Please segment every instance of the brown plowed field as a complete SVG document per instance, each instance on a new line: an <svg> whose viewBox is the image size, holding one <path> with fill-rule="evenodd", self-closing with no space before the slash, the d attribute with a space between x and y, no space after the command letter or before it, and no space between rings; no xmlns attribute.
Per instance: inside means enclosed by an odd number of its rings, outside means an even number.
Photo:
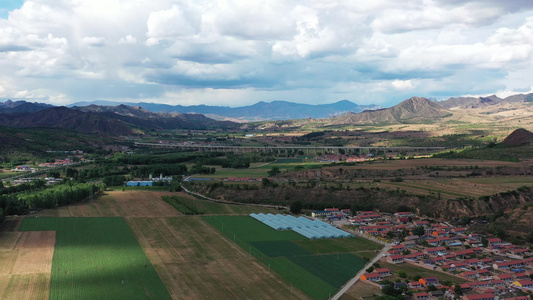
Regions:
<svg viewBox="0 0 533 300"><path fill-rule="evenodd" d="M58 208L44 210L38 213L37 216L60 217L110 217L114 216L129 217L163 217L178 216L182 215L181 213L165 202L161 200L161 196L166 195L172 195L176 193L152 191L133 191L107 191L104 195L97 197L93 203L76 204Z"/></svg>
<svg viewBox="0 0 533 300"><path fill-rule="evenodd" d="M52 260L53 256L55 241L55 231L36 231L34 232L24 232L17 246L18 251L18 255L12 270L11 274L47 273L51 273Z"/></svg>
<svg viewBox="0 0 533 300"><path fill-rule="evenodd" d="M128 222L137 236L140 243L174 299L307 299L306 295L294 288L292 296L289 282L285 282L273 273L269 273L267 268L237 245L220 235L218 231L204 222L200 217L192 216L168 218L127 218Z"/></svg>
<svg viewBox="0 0 533 300"><path fill-rule="evenodd" d="M35 232L18 232L14 231L19 225L21 218L10 217L5 222L0 229L0 299L48 299L50 284L51 267L55 242L55 232L51 231Z"/></svg>

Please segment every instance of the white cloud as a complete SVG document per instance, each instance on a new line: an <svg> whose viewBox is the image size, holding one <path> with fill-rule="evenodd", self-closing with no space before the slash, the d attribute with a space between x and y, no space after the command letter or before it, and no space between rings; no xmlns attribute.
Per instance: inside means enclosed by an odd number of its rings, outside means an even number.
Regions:
<svg viewBox="0 0 533 300"><path fill-rule="evenodd" d="M395 80L391 82L391 84L395 89L400 90L410 90L414 88L415 87L415 83L414 85L413 80Z"/></svg>
<svg viewBox="0 0 533 300"><path fill-rule="evenodd" d="M372 27L378 31L388 33L395 33L416 30L434 29L444 27L454 23L462 24L466 26L475 25L482 25L498 18L503 12L502 8L486 6L480 3L468 3L453 7L447 7L437 6L431 1L423 1L421 2L404 2L404 5L385 9L372 23Z"/></svg>
<svg viewBox="0 0 533 300"><path fill-rule="evenodd" d="M197 34L199 31L201 21L201 17L197 11L192 7L174 5L169 9L161 10L150 13L147 22L148 31L147 35L149 38L148 45L154 45L163 39L169 39L179 37L181 38Z"/></svg>
<svg viewBox="0 0 533 300"><path fill-rule="evenodd" d="M136 44L138 39L131 35L126 35L128 36L123 37L122 36L118 42L120 44Z"/></svg>
<svg viewBox="0 0 533 300"><path fill-rule="evenodd" d="M523 90L533 82L533 5L518 5L512 1L376 0L371 1L325 0L296 1L292 0L251 1L229 0L141 0L137 1L121 0L26 0L21 8L10 12L8 20L0 18L0 97L22 96L60 102L95 99L122 100L180 101L185 98L188 104L204 103L215 104L235 103L248 104L261 100L283 99L293 101L324 102L348 99L363 103L382 103L398 101L405 95L434 96L493 93L497 91Z"/></svg>

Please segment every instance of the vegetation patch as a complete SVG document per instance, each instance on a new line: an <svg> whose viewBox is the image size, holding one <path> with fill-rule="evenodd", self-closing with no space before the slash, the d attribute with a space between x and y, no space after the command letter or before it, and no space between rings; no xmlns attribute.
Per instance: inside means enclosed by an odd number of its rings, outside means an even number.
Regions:
<svg viewBox="0 0 533 300"><path fill-rule="evenodd" d="M56 245L53 257L50 291L50 299L100 299L104 298L123 299L131 299L140 297L151 299L172 299L152 265L139 245L128 225L123 218L25 218L19 227L20 231L56 231Z"/></svg>
<svg viewBox="0 0 533 300"><path fill-rule="evenodd" d="M199 208L194 205L191 205L190 202L184 200L183 197L175 196L163 196L162 198L163 200L171 205L182 213L186 215L195 215L202 214L202 212Z"/></svg>

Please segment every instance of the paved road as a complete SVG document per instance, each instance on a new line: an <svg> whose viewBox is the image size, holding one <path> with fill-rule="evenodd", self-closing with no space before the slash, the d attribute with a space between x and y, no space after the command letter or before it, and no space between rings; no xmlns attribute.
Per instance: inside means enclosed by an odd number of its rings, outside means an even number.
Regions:
<svg viewBox="0 0 533 300"><path fill-rule="evenodd" d="M379 260L393 245L394 244L388 244L380 251L381 252L377 255L358 272L355 277L350 280L340 291L331 298L333 300L337 300L353 286L366 271L365 270L371 266Z"/></svg>

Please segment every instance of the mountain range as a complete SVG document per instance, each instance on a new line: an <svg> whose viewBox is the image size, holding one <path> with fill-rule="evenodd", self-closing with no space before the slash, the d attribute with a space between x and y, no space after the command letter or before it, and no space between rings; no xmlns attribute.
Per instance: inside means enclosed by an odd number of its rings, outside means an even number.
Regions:
<svg viewBox="0 0 533 300"><path fill-rule="evenodd" d="M401 124L424 123L432 123L460 113L465 116L464 111L476 112L466 114L467 119L473 114L485 116L523 108L532 110L533 94L518 94L503 99L496 96L482 97L464 97L452 98L442 101L434 101L420 97L412 97L390 108L380 108L374 105L362 106L345 100L330 104L320 105L299 104L284 101L260 102L253 105L235 108L203 105L186 107L155 104L144 104L144 108L138 105L132 106L123 104L112 106L91 104L84 106L60 107L56 107L46 104L21 101L7 101L0 104L0 126L5 126L25 128L30 127L51 127L71 129L86 133L130 134L139 131L178 129L200 130L211 129L232 129L242 126L237 123L223 120L247 119L252 120L272 120L303 119L327 125ZM208 115L170 111L170 108L203 111L213 113ZM256 128L266 128L271 126L265 123ZM248 124L246 128L254 128L254 124ZM325 116L316 119L310 116ZM365 107L370 109L358 111ZM217 120L209 117L216 116ZM160 111L151 111L149 108Z"/></svg>
<svg viewBox="0 0 533 300"><path fill-rule="evenodd" d="M128 106L138 106L148 111L166 113L186 113L203 114L211 118L219 120L224 120L229 119L239 121L287 120L291 119L318 118L324 118L339 115L348 112L360 112L366 110L378 109L382 107L375 105L359 105L347 100L343 100L329 104L321 104L315 105L296 103L286 101L260 102L249 106L235 107L198 105L190 106L158 104L154 103L122 103ZM78 102L68 106L74 108L85 107L90 105L107 106L118 106L120 103L106 101L97 101L93 102Z"/></svg>
<svg viewBox="0 0 533 300"><path fill-rule="evenodd" d="M507 97L503 99L493 95L486 97L464 97L450 98L446 100L436 102L446 109L463 109L478 108L487 107L503 103L528 103L533 102L533 93L528 94L518 94Z"/></svg>

